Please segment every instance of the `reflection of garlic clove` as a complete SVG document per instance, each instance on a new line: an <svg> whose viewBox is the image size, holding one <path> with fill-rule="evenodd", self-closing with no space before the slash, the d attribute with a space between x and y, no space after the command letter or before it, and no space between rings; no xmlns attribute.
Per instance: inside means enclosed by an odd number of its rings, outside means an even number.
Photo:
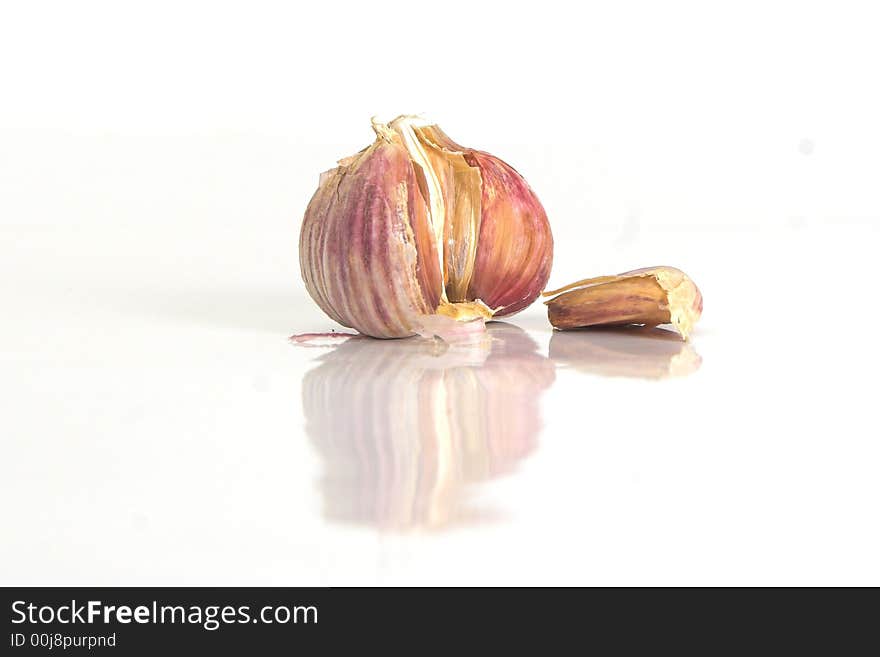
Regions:
<svg viewBox="0 0 880 657"><path fill-rule="evenodd" d="M651 379L661 379L691 375L699 369L702 360L689 341L684 343L676 333L663 329L631 326L586 331L554 332L550 341L549 356L558 365L569 367L579 372L609 377L621 377Z"/></svg>
<svg viewBox="0 0 880 657"><path fill-rule="evenodd" d="M402 116L386 125L374 121L376 141L358 154L340 161L338 168L324 174L306 211L300 237L300 268L308 291L321 308L334 320L373 337L404 337L418 333L441 335L459 322L482 321L518 312L533 302L548 281L554 243L542 205L521 176L507 164L489 154L457 145L436 126L414 117Z"/></svg>
<svg viewBox="0 0 880 657"><path fill-rule="evenodd" d="M321 483L327 516L336 521L372 524L388 529L435 528L472 519L480 513L470 508L469 485L511 471L535 446L541 423L539 409L541 393L552 384L555 376L552 362L537 352L537 345L521 329L501 323L491 325L484 340L465 344L419 341L378 342L364 338L352 338L321 358L321 365L307 374L303 382L303 401L307 432L324 462L325 474Z"/></svg>

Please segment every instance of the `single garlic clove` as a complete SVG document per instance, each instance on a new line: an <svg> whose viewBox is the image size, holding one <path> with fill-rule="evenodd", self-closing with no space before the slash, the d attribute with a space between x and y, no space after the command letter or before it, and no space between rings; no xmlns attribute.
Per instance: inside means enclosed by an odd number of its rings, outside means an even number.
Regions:
<svg viewBox="0 0 880 657"><path fill-rule="evenodd" d="M482 195L483 211L474 273L469 290L470 298L480 298L491 307L502 307L497 316L510 315L527 307L537 298L549 279L553 252L552 236L545 211L525 180L512 167L487 153L473 152L469 158L480 170L483 182Z"/></svg>
<svg viewBox="0 0 880 657"><path fill-rule="evenodd" d="M335 321L371 336L385 338L404 337L414 334L419 316L433 313L440 299L441 278L430 233L424 227L427 221L426 209L419 193L414 169L405 149L397 144L378 139L374 144L357 155L342 161L337 169L323 176L318 190L307 208L300 239L301 272L308 291L322 309Z"/></svg>
<svg viewBox="0 0 880 657"><path fill-rule="evenodd" d="M496 310L495 317L508 316L527 307L537 299L549 278L553 254L553 238L545 210L525 179L511 166L491 154L461 146L448 137L437 125L416 128L420 140L429 146L429 152L442 154L456 163L454 211L446 239L454 245L447 269L454 273L447 287L451 302L478 299ZM467 165L462 173L460 161Z"/></svg>
<svg viewBox="0 0 880 657"><path fill-rule="evenodd" d="M544 292L543 296L552 297L546 302L550 324L559 329L569 329L593 326L611 326L635 324L650 326L671 323L684 339L688 339L702 312L702 295L691 279L680 270L666 266L640 269L617 275L586 279L555 290Z"/></svg>
<svg viewBox="0 0 880 657"><path fill-rule="evenodd" d="M509 315L526 307L538 297L549 276L553 247L549 223L538 199L516 170L491 155L459 146L435 126L414 117L402 116L387 124L375 122L376 142L356 155L340 161L340 167L323 175L305 215L300 240L301 271L306 287L319 306L335 321L374 337L404 337L415 334L455 335L459 330L453 322L476 322L478 327L494 316Z"/></svg>

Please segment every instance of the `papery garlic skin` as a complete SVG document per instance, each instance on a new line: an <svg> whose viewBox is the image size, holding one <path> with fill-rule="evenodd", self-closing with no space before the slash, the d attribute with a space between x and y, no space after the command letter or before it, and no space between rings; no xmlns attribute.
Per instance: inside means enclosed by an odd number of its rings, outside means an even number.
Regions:
<svg viewBox="0 0 880 657"><path fill-rule="evenodd" d="M300 262L303 279L311 296L333 320L373 337L393 338L458 331L459 322L482 321L520 311L535 300L549 277L553 248L552 235L544 210L534 193L514 169L491 155L458 146L437 127L415 117L403 116L387 124L373 123L377 141L358 154L340 161L338 168L324 174L305 214L300 239Z"/></svg>
<svg viewBox="0 0 880 657"><path fill-rule="evenodd" d="M651 327L671 323L684 339L688 340L703 311L703 299L699 288L684 272L673 267L659 266L628 271L621 274L584 279L558 289L544 292L543 296L550 297L545 303L548 307L548 319L554 327L561 330L600 326L622 326L636 324Z"/></svg>
<svg viewBox="0 0 880 657"><path fill-rule="evenodd" d="M553 242L548 220L541 204L524 179L511 167L499 159L485 153L473 152L468 159L481 170L483 184L482 197L482 219L474 275L469 288L469 297L482 299L491 307L502 307L497 316L510 315L526 308L538 297L543 286L534 287L538 281L548 282L552 262Z"/></svg>
<svg viewBox="0 0 880 657"><path fill-rule="evenodd" d="M308 291L324 312L337 322L371 336L384 338L405 337L413 334L417 316L432 313L439 301L441 280L437 263L431 256L433 245L425 241L425 228L418 231L423 243L418 243L414 229L427 221L424 205L421 201L413 167L405 149L393 143L378 141L360 154L341 162L339 168L324 175L317 191L307 208L300 239L301 272Z"/></svg>

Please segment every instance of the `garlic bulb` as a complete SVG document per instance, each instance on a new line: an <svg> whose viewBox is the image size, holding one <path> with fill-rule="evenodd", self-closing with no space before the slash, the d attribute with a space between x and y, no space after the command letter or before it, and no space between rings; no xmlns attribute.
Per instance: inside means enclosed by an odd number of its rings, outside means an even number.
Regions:
<svg viewBox="0 0 880 657"><path fill-rule="evenodd" d="M312 298L334 321L373 337L394 338L415 335L439 335L462 328L461 322L481 322L522 310L535 300L549 278L553 247L551 232L544 209L524 179L511 167L494 156L457 145L437 127L416 117L401 116L387 124L373 122L376 142L355 155L339 161L339 167L323 174L305 213L300 238L300 262L303 279Z"/></svg>

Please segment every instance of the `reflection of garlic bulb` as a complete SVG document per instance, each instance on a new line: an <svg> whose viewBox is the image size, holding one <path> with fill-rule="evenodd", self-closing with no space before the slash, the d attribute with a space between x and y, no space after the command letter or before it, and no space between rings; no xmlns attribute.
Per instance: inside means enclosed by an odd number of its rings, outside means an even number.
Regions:
<svg viewBox="0 0 880 657"><path fill-rule="evenodd" d="M536 345L522 330L505 324L491 324L483 342L466 346L424 341L376 341L353 338L320 359L321 365L307 374L302 385L307 432L316 445L326 466L323 485L326 515L336 521L374 524L391 529L441 526L476 515L466 507L467 485L513 470L517 462L534 448L540 427L539 397L554 379L554 366L536 351Z"/></svg>

